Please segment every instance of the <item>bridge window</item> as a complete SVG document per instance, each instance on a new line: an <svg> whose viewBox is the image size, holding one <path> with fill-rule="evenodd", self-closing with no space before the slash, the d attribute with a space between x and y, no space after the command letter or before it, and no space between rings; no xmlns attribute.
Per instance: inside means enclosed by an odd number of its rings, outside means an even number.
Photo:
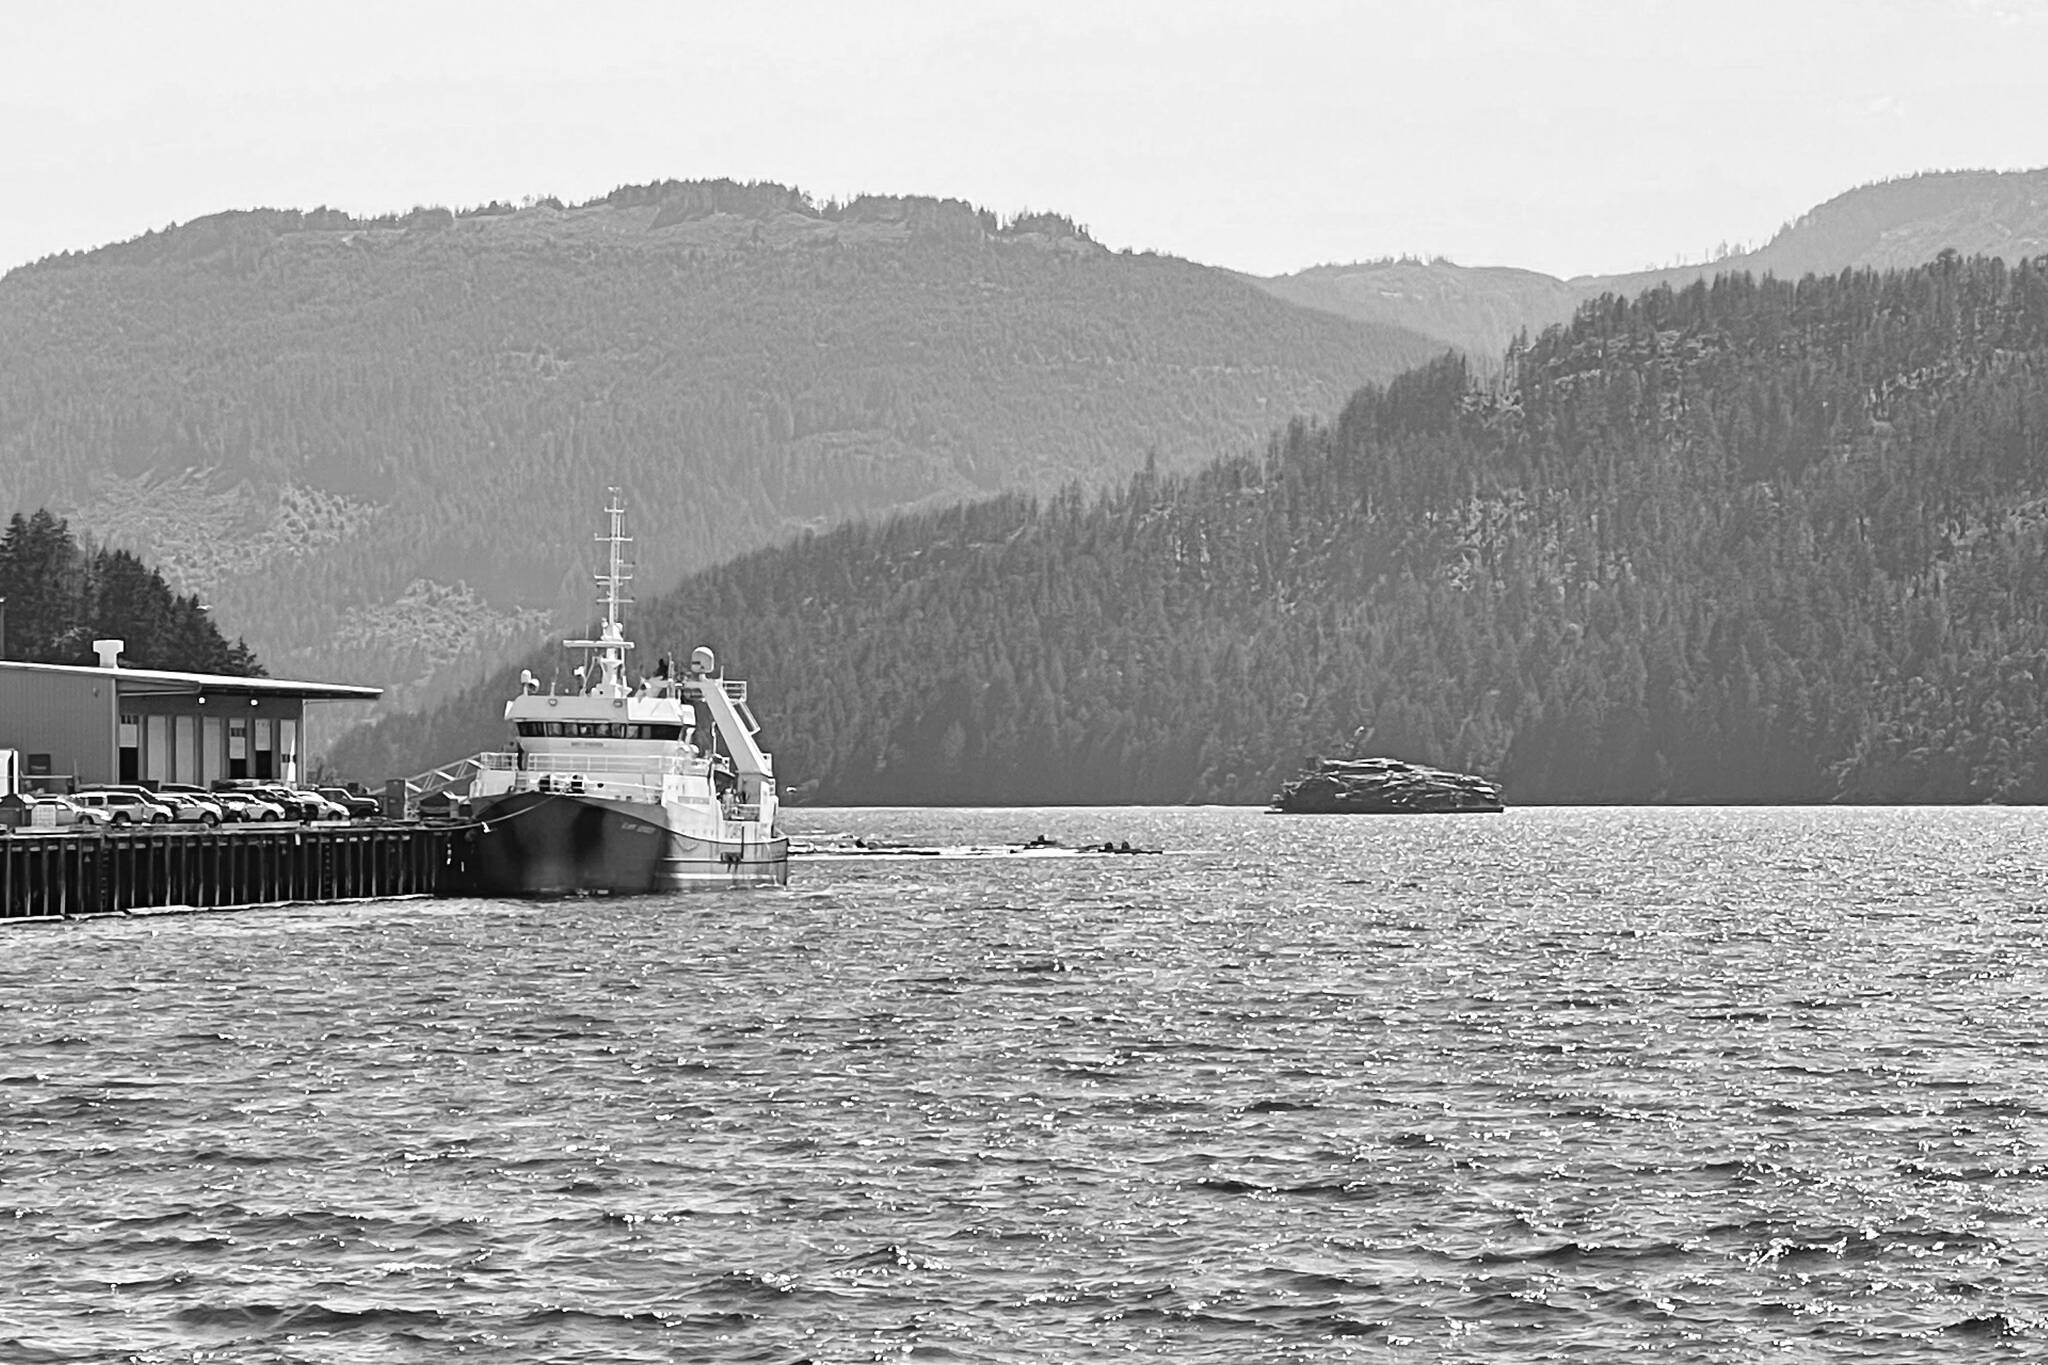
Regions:
<svg viewBox="0 0 2048 1365"><path fill-rule="evenodd" d="M683 737L684 726L676 723L571 722L524 720L515 723L515 733L522 738L551 737L599 738L676 741Z"/></svg>

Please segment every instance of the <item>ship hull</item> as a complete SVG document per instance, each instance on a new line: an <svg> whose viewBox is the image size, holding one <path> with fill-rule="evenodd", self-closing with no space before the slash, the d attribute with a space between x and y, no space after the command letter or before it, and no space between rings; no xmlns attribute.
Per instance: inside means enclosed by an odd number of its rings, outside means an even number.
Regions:
<svg viewBox="0 0 2048 1365"><path fill-rule="evenodd" d="M519 792L481 799L473 806L473 818L480 823L475 854L478 885L489 895L542 896L584 893L638 894L787 884L788 840L781 836L763 839L720 837L688 828L684 822L697 814L655 805L557 793Z"/></svg>

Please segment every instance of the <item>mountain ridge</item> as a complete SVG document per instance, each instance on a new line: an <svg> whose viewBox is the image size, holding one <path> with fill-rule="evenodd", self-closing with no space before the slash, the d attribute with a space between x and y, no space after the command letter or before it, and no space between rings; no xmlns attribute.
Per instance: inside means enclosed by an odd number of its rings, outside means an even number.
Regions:
<svg viewBox="0 0 2048 1365"><path fill-rule="evenodd" d="M585 597L572 555L604 485L631 484L653 535L641 546L643 582L670 582L692 568L852 517L1119 474L1154 458L1171 468L1196 465L1435 351L1434 341L1397 329L1340 320L1274 300L1233 275L1169 257L1107 251L1071 220L1048 212L1002 218L959 201L878 195L820 205L786 186L715 181L629 186L587 203L423 210L366 219L326 210L240 210L8 272L0 289L0 504L54 507L84 529L147 554L181 590L200 592L283 672L377 679L394 707L423 701L545 620L573 628Z"/></svg>
<svg viewBox="0 0 2048 1365"><path fill-rule="evenodd" d="M844 523L1013 491L1052 497L1074 479L1101 488L1144 466L1187 471L1255 445L1294 416L1333 412L1359 382L1385 381L1459 339L1479 371L1494 373L1540 315L1571 314L1574 294L1692 280L1711 266L1561 282L1535 272L1408 259L1323 267L1267 281L1151 253L1112 252L1059 213L995 214L954 199L876 195L819 204L791 186L725 180L632 185L575 206L549 199L359 217L332 210L236 210L10 271L0 285L0 502L53 506L100 540L135 548L287 672L379 681L393 710L425 703L515 654L538 632L582 629L581 514L611 482L632 485L649 525L641 581L654 587L737 554ZM1763 247L1719 263L1760 268L1839 251L1898 251L1973 233L2002 252L2042 231L2048 171L1935 173L1849 191L1799 217Z"/></svg>
<svg viewBox="0 0 2048 1365"><path fill-rule="evenodd" d="M782 780L841 804L1262 802L1310 756L1381 754L1487 776L1512 803L2048 802L2048 491L2048 263L1945 255L1912 270L1848 271L1790 281L1739 274L1594 301L1520 351L1505 376L1482 376L1455 354L1358 391L1329 422L1295 422L1261 448L1185 473L1142 472L1091 497L1075 484L1048 500L1015 495L837 529L727 562L638 609L631 634L662 649L709 643L748 684ZM510 668L434 711L389 719L335 747L337 766L371 779L499 744L498 704L518 686Z"/></svg>
<svg viewBox="0 0 2048 1365"><path fill-rule="evenodd" d="M1679 288L1710 275L1744 271L1790 278L1851 268L1905 268L1931 260L1943 250L2015 260L2048 252L2048 168L2016 171L1968 170L1922 172L1851 188L1786 222L1763 246L1685 265L1561 278L1512 266L1466 267L1443 259L1393 258L1317 266L1255 281L1278 297L1355 319L1412 327L1467 352L1483 369L1491 367L1518 335L1565 323L1579 305L1607 293L1632 297L1659 284Z"/></svg>

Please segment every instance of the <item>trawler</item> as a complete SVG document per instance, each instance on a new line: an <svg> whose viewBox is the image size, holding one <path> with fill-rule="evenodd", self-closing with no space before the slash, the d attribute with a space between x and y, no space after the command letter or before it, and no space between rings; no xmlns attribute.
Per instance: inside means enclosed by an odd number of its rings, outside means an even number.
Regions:
<svg viewBox="0 0 2048 1365"><path fill-rule="evenodd" d="M663 658L652 673L629 679L621 607L628 604L623 505L615 488L608 502L608 568L596 577L605 614L595 638L564 641L566 647L586 651L572 692L542 691L530 671L522 673L520 693L504 707L513 734L509 751L478 755L469 808L478 828L477 868L484 890L503 895L613 894L787 884L788 840L777 831L777 792L771 757L755 743L759 727L748 707L746 682L723 678L712 650L696 648L684 670Z"/></svg>

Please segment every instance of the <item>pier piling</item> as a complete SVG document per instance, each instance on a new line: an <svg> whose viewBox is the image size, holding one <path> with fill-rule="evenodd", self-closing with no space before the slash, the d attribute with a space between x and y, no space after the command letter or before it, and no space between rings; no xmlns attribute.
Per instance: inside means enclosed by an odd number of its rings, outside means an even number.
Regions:
<svg viewBox="0 0 2048 1365"><path fill-rule="evenodd" d="M299 901L316 902L414 895L463 895L472 890L472 830L466 825L397 824L366 827L147 829L63 833L23 830L0 834L0 919L61 919L164 907L223 908Z"/></svg>

